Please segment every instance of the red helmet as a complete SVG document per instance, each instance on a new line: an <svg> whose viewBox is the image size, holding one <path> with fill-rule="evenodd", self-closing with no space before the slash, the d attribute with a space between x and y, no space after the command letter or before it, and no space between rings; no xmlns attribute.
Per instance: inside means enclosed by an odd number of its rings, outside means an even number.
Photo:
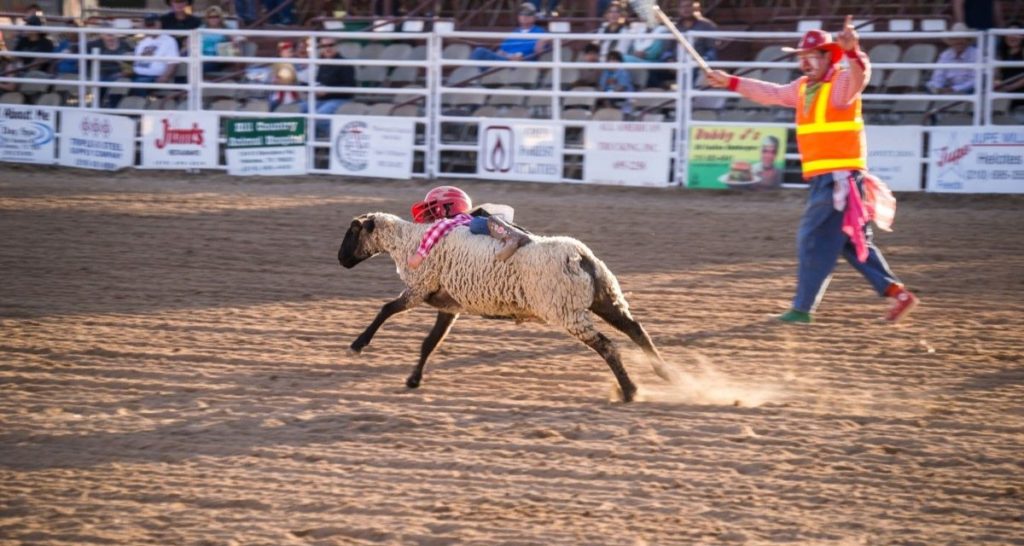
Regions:
<svg viewBox="0 0 1024 546"><path fill-rule="evenodd" d="M415 223L425 223L451 217L461 213L468 213L472 207L472 202L469 196L462 190L453 186L439 186L429 191L424 200L413 205L411 210Z"/></svg>

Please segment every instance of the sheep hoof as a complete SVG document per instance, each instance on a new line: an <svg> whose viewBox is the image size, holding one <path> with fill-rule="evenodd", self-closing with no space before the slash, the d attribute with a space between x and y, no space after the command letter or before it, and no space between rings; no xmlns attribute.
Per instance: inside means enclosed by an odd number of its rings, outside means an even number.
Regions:
<svg viewBox="0 0 1024 546"><path fill-rule="evenodd" d="M361 348L357 348L353 346L348 349L348 353L352 356L357 356L361 355Z"/></svg>
<svg viewBox="0 0 1024 546"><path fill-rule="evenodd" d="M421 379L421 377L411 376L406 379L406 386L410 389L415 389L419 387Z"/></svg>
<svg viewBox="0 0 1024 546"><path fill-rule="evenodd" d="M630 385L628 389L620 391L622 403L629 403L634 401L638 390L636 386Z"/></svg>

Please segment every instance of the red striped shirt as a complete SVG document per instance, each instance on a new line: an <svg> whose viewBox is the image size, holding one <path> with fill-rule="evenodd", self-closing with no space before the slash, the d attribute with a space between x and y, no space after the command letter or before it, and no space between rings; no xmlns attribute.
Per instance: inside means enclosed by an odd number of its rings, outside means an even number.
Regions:
<svg viewBox="0 0 1024 546"><path fill-rule="evenodd" d="M423 237L416 253L425 258L426 258L432 248L437 242L451 231L457 227L469 224L472 218L469 214L461 213L453 217L440 220L434 223L423 236Z"/></svg>
<svg viewBox="0 0 1024 546"><path fill-rule="evenodd" d="M752 101L768 105L775 105L793 108L798 106L798 93L800 78L787 84L776 84L759 80L733 76L734 80L730 85L730 89L735 91ZM857 62L864 70L856 74L851 70L841 70L835 77L831 99L832 105L838 108L845 108L850 105L856 96L863 91L870 78L870 63L866 54L858 50L855 54L846 53L851 62Z"/></svg>

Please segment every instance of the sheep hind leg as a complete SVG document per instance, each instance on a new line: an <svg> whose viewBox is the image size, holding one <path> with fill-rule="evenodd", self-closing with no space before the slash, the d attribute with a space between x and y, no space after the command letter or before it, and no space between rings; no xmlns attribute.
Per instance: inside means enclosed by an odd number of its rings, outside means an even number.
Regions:
<svg viewBox="0 0 1024 546"><path fill-rule="evenodd" d="M629 377L623 364L619 350L613 342L594 328L592 324L587 324L578 329L569 328L569 333L597 352L607 362L618 382L624 403L633 401L638 389Z"/></svg>
<svg viewBox="0 0 1024 546"><path fill-rule="evenodd" d="M632 317L628 310L605 298L599 298L591 307L592 311L612 326L629 337L645 354L650 359L650 363L655 373L665 381L672 382L673 378L659 352L648 334L641 324Z"/></svg>
<svg viewBox="0 0 1024 546"><path fill-rule="evenodd" d="M424 367L428 358L445 337L458 317L458 314L448 313L439 311L434 326L422 343L419 361L412 372L408 377L406 381L406 386L411 389L417 388L421 383Z"/></svg>

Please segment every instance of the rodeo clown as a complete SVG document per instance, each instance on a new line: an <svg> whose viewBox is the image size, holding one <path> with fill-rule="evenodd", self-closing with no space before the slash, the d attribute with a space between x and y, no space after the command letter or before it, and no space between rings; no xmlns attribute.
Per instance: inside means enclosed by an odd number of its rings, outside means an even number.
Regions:
<svg viewBox="0 0 1024 546"><path fill-rule="evenodd" d="M851 15L847 17L835 43L829 33L819 30L806 31L797 48L783 48L797 54L803 76L788 84L780 85L731 75L719 70L712 71L707 78L711 86L735 91L754 102L796 109L796 132L804 179L809 183L808 201L798 229L798 280L792 308L777 318L790 323L808 323L825 291L840 254L867 279L880 296L891 298L894 302L884 318L894 322L906 316L919 300L893 274L879 250L872 242L869 222L873 221L881 229L890 230L896 203L886 185L866 171L866 142L862 115L861 94L870 78L869 57L859 49L859 37L853 26ZM849 68L842 68L838 65L845 55Z"/></svg>

